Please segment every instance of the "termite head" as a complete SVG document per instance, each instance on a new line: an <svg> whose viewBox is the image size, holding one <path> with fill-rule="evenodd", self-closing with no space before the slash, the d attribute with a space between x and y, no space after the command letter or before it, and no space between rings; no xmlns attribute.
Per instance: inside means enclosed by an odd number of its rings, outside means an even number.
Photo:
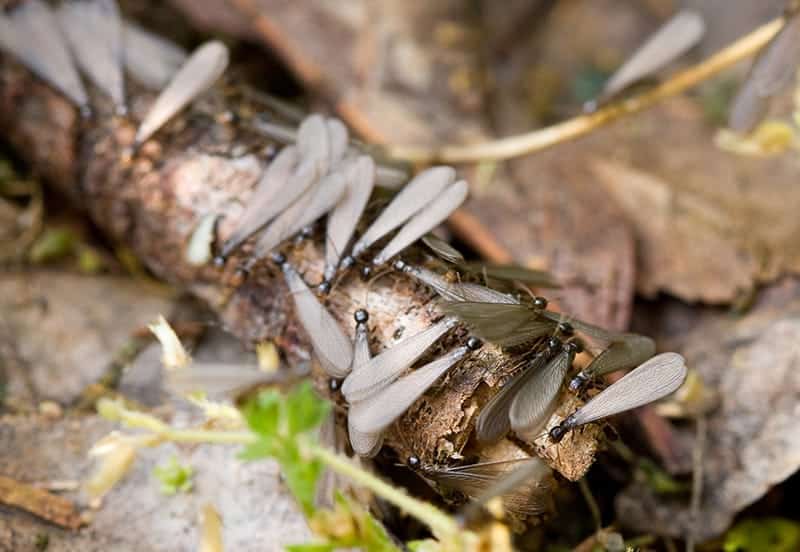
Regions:
<svg viewBox="0 0 800 552"><path fill-rule="evenodd" d="M555 443L559 443L561 441L568 430L562 426L562 423L553 427L548 433L549 438L551 442Z"/></svg>
<svg viewBox="0 0 800 552"><path fill-rule="evenodd" d="M533 303L532 303L534 308L542 310L546 309L548 305L548 302L546 298L539 296L535 296L533 299Z"/></svg>
<svg viewBox="0 0 800 552"><path fill-rule="evenodd" d="M483 344L481 340L474 336L470 336L467 341L466 345L468 349L472 351L476 351L480 349Z"/></svg>
<svg viewBox="0 0 800 552"><path fill-rule="evenodd" d="M356 262L356 258L351 255L347 255L341 260L340 267L343 269L348 269L354 266Z"/></svg>
<svg viewBox="0 0 800 552"><path fill-rule="evenodd" d="M361 324L367 322L369 318L369 313L364 309L357 309L354 314L354 319L357 324Z"/></svg>
<svg viewBox="0 0 800 552"><path fill-rule="evenodd" d="M364 265L361 269L360 273L362 278L362 279L367 280L372 274L372 268L368 265Z"/></svg>
<svg viewBox="0 0 800 552"><path fill-rule="evenodd" d="M331 290L331 282L326 280L318 284L317 288L320 294L327 295Z"/></svg>

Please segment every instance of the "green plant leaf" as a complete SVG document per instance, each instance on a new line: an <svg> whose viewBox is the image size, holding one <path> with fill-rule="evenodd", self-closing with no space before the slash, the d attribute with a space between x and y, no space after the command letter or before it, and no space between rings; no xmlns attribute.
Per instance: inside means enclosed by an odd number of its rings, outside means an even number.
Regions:
<svg viewBox="0 0 800 552"><path fill-rule="evenodd" d="M723 551L728 552L792 552L800 549L800 523L791 520L780 518L765 518L761 519L747 519L738 523L727 532L724 539Z"/></svg>
<svg viewBox="0 0 800 552"><path fill-rule="evenodd" d="M337 546L336 544L328 543L307 543L305 544L287 545L286 548L287 552L327 552L336 550Z"/></svg>
<svg viewBox="0 0 800 552"><path fill-rule="evenodd" d="M329 403L317 395L310 382L306 381L295 387L288 396L286 406L287 423L290 435L295 435L309 431L319 426L327 414L330 407Z"/></svg>
<svg viewBox="0 0 800 552"><path fill-rule="evenodd" d="M247 403L243 410L243 414L250 428L261 437L277 437L279 432L284 400L278 392L272 388L261 392L251 401Z"/></svg>

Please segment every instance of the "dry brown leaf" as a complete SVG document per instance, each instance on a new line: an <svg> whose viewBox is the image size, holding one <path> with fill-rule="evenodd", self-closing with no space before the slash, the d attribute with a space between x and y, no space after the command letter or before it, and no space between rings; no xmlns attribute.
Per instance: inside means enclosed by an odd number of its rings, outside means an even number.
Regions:
<svg viewBox="0 0 800 552"><path fill-rule="evenodd" d="M794 281L770 290L753 312L737 320L720 314L706 316L687 333L685 345L680 348L691 368L696 369L710 388L719 391L720 405L708 415L708 434L704 454L704 491L694 532L699 542L723 533L737 513L760 498L770 489L794 473L800 466L800 433L796 430L798 411L797 397L800 389L800 286ZM688 533L692 524L687 500L659 497L648 487L636 482L617 497L617 518L630 529L659 535L682 537ZM692 427L684 430L684 438L691 443Z"/></svg>

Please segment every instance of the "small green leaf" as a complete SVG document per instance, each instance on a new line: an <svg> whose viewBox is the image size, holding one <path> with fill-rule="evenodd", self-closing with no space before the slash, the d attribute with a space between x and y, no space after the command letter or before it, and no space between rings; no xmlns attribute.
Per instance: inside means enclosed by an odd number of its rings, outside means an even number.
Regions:
<svg viewBox="0 0 800 552"><path fill-rule="evenodd" d="M307 515L312 515L315 509L314 502L316 488L316 484L324 468L323 464L318 460L295 460L300 456L297 454L287 454L285 453L278 457L287 485ZM289 449L292 448L293 443L287 443Z"/></svg>
<svg viewBox="0 0 800 552"><path fill-rule="evenodd" d="M646 458L641 458L638 464L638 468L646 483L654 492L662 495L689 493L690 488L689 484L675 479L661 468L654 462Z"/></svg>
<svg viewBox="0 0 800 552"><path fill-rule="evenodd" d="M319 426L329 411L329 403L317 395L310 382L306 381L297 386L292 390L287 399L287 407L286 411L289 431L292 436L309 431Z"/></svg>
<svg viewBox="0 0 800 552"><path fill-rule="evenodd" d="M192 479L194 472L192 467L187 465L182 465L178 462L177 458L173 456L168 463L157 467L153 471L153 475L159 480L161 492L166 495L173 495L179 492L189 492L192 488L193 484Z"/></svg>
<svg viewBox="0 0 800 552"><path fill-rule="evenodd" d="M286 545L287 552L331 552L337 549L337 545L330 543L308 543L304 544Z"/></svg>
<svg viewBox="0 0 800 552"><path fill-rule="evenodd" d="M792 552L800 549L800 524L791 520L779 518L765 518L761 519L747 519L739 522L725 534L723 549L726 552Z"/></svg>
<svg viewBox="0 0 800 552"><path fill-rule="evenodd" d="M245 406L243 413L249 427L257 434L264 437L277 437L279 432L282 410L282 397L275 389L269 389L260 393L251 401Z"/></svg>
<svg viewBox="0 0 800 552"><path fill-rule="evenodd" d="M28 254L31 262L37 264L57 260L66 256L73 252L76 242L76 238L73 232L67 229L49 229L44 232L36 241L32 246Z"/></svg>

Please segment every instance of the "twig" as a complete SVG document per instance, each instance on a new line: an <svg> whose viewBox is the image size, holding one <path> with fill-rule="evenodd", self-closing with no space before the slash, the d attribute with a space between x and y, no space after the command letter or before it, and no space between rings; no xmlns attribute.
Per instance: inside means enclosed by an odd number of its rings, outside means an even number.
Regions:
<svg viewBox="0 0 800 552"><path fill-rule="evenodd" d="M704 61L677 74L665 82L639 95L612 103L591 114L582 115L555 125L527 133L478 144L445 146L435 148L419 146L386 145L387 155L391 158L416 163L428 164L436 162L443 163L460 163L504 160L532 153L577 138L620 118L640 112L669 97L682 93L755 53L764 46L777 34L784 24L782 17L765 24Z"/></svg>
<svg viewBox="0 0 800 552"><path fill-rule="evenodd" d="M693 475L689 517L689 527L686 539L686 552L694 552L694 546L696 526L702 497L704 471L703 468L704 452L707 434L707 421L705 416L701 414L696 418L696 434L693 455Z"/></svg>
<svg viewBox="0 0 800 552"><path fill-rule="evenodd" d="M83 523L81 517L74 504L69 500L46 491L4 476L0 476L0 503L22 509L36 516L65 528L74 530L79 528Z"/></svg>

